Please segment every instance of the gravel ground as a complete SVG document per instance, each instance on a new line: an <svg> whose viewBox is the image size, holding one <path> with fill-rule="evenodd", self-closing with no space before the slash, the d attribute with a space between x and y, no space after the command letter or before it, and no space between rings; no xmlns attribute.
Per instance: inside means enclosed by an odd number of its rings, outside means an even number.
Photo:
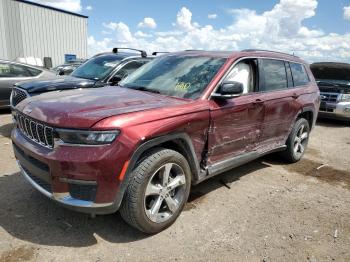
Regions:
<svg viewBox="0 0 350 262"><path fill-rule="evenodd" d="M5 111L0 111L0 261L126 261L243 261L350 261L350 127L340 122L328 121L321 121L313 131L306 155L301 162L291 165L287 165L274 155L263 158L206 181L192 189L190 199L184 211L175 224L165 231L153 236L144 235L126 225L118 214L97 217L93 219L86 215L66 210L56 205L37 192L19 175L11 147L10 132L12 128L10 114Z"/></svg>

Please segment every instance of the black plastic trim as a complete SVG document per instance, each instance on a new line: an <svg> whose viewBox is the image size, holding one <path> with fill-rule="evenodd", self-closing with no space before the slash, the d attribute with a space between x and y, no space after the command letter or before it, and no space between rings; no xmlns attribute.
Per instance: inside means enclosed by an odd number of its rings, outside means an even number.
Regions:
<svg viewBox="0 0 350 262"><path fill-rule="evenodd" d="M187 153L187 159L189 163L193 177L193 184L199 179L200 169L199 163L196 157L194 147L190 138L186 133L174 133L176 134L171 134L158 137L151 139L145 142L139 146L132 156L130 161L125 175L115 200L114 205L118 210L121 203L126 189L129 184L131 177L132 172L142 154L148 150L164 143L179 140L184 142L185 149Z"/></svg>

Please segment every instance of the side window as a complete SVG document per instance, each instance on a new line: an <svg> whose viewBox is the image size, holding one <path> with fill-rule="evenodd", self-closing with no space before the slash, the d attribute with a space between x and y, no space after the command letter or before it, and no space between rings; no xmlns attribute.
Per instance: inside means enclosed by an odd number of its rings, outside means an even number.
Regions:
<svg viewBox="0 0 350 262"><path fill-rule="evenodd" d="M0 78L3 77L3 78L8 77L14 77L11 74L11 72L9 64L5 63L0 63Z"/></svg>
<svg viewBox="0 0 350 262"><path fill-rule="evenodd" d="M116 75L120 75L122 79L126 77L140 67L146 62L143 61L131 61L123 66L117 73L116 71Z"/></svg>
<svg viewBox="0 0 350 262"><path fill-rule="evenodd" d="M27 67L27 69L31 75L32 76L38 76L42 71L38 69L29 67Z"/></svg>
<svg viewBox="0 0 350 262"><path fill-rule="evenodd" d="M259 91L265 91L278 90L287 88L288 84L286 71L284 63L284 61L268 59L261 59L259 63L260 75L259 73L261 81L258 82L260 82Z"/></svg>
<svg viewBox="0 0 350 262"><path fill-rule="evenodd" d="M25 66L13 64L10 64L10 68L11 72L12 73L14 77L28 77L32 76Z"/></svg>
<svg viewBox="0 0 350 262"><path fill-rule="evenodd" d="M294 86L301 86L305 85L310 82L309 78L306 72L305 68L302 64L294 63L290 63L290 65L293 77L294 82Z"/></svg>
<svg viewBox="0 0 350 262"><path fill-rule="evenodd" d="M257 62L254 58L249 60L245 60L240 62L234 66L234 67L226 77L224 81L233 81L238 82L243 84L243 94L250 93L251 93L255 91L256 79L256 74Z"/></svg>

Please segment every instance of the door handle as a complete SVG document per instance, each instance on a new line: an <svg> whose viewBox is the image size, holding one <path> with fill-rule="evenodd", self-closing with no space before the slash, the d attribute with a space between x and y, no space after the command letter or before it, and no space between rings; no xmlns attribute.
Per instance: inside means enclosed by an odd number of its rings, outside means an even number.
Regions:
<svg viewBox="0 0 350 262"><path fill-rule="evenodd" d="M299 97L299 94L295 93L294 92L292 96L295 100L296 99Z"/></svg>
<svg viewBox="0 0 350 262"><path fill-rule="evenodd" d="M255 106L256 105L264 103L264 101L260 99L256 99L256 100L252 102Z"/></svg>

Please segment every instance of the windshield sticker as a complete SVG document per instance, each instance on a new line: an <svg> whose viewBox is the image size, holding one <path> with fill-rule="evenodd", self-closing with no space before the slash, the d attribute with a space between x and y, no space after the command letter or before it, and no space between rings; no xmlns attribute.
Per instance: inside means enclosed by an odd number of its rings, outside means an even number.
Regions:
<svg viewBox="0 0 350 262"><path fill-rule="evenodd" d="M176 90L185 91L187 91L190 87L190 83L180 82L178 82L175 87Z"/></svg>

